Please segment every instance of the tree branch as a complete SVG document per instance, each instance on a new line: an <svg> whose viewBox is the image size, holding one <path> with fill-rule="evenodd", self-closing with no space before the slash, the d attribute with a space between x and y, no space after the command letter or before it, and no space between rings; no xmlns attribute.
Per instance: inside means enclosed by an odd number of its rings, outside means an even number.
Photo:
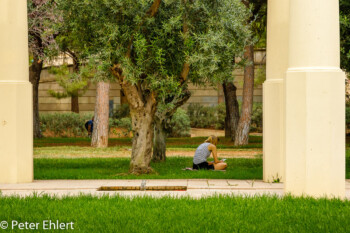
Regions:
<svg viewBox="0 0 350 233"><path fill-rule="evenodd" d="M180 84L182 85L187 79L190 69L190 63L189 65L186 61L183 65L183 68L180 75ZM184 14L183 21L183 33L186 40L187 37L189 32L188 27L188 25L186 21L186 14ZM184 4L186 4L187 0L183 0Z"/></svg>
<svg viewBox="0 0 350 233"><path fill-rule="evenodd" d="M132 46L134 38L134 34L139 31L139 30L145 22L147 18L151 18L155 16L156 12L157 13L161 3L161 0L154 0L153 4L152 5L146 13L145 17L144 18L140 24L137 27L134 31L129 43L127 52L126 57L130 58L132 49Z"/></svg>

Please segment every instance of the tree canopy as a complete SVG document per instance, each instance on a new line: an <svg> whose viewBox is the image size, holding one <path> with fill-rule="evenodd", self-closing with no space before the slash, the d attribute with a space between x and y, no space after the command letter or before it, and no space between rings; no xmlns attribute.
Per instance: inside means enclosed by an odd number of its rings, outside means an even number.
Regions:
<svg viewBox="0 0 350 233"><path fill-rule="evenodd" d="M340 26L341 47L341 68L345 70L349 73L350 71L350 2L346 0L340 0L340 22L341 28Z"/></svg>
<svg viewBox="0 0 350 233"><path fill-rule="evenodd" d="M54 39L56 32L53 25L59 21L59 17L56 17L55 12L55 5L52 0L29 0L27 6L28 15L29 47L30 52L35 56L39 57L42 59L49 56L57 54L57 45Z"/></svg>
<svg viewBox="0 0 350 233"><path fill-rule="evenodd" d="M246 20L249 14L242 3L237 0L211 1L178 1L172 0L158 1L160 5L156 15L152 11L152 0L134 1L129 0L83 1L75 0L71 1L57 0L59 5L68 21L75 35L84 46L85 52L98 56L102 63L100 69L109 69L112 64L120 64L123 69L124 78L133 84L142 82L142 88L161 92L170 87L176 86L176 81L186 61L191 64L191 71L189 77L194 82L202 82L214 79L221 79L231 73L234 65L232 61L234 56L241 53L250 33ZM188 31L184 32L184 23L186 23Z"/></svg>

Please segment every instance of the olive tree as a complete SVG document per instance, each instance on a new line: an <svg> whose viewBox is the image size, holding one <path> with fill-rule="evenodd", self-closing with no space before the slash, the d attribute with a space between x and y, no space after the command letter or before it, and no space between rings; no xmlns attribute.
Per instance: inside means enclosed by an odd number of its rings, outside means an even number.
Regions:
<svg viewBox="0 0 350 233"><path fill-rule="evenodd" d="M43 137L40 130L39 107L38 98L40 77L44 62L57 53L57 46L54 39L57 32L53 29L53 25L59 21L59 17L54 14L55 4L53 0L28 0L27 4L28 20L29 51L31 55L31 60L29 70L29 80L33 86L33 137L38 138Z"/></svg>
<svg viewBox="0 0 350 233"><path fill-rule="evenodd" d="M243 49L248 42L247 35L249 31L246 24L248 12L244 5L238 0L202 0L144 0L140 1L124 0L107 0L103 1L95 0L86 1L74 0L70 1L58 0L60 9L70 16L70 22L80 36L80 40L91 55L97 57L101 63L97 68L112 73L111 79L117 79L128 101L132 120L133 138L130 171L137 174L151 172L150 163L152 156L152 142L154 131L153 125L155 120L157 109L162 100L171 99L186 93L188 82L202 84L207 82L214 83L220 83L224 80L232 78L232 71L235 64L232 59L236 54L242 53ZM163 110L170 104L165 101Z"/></svg>

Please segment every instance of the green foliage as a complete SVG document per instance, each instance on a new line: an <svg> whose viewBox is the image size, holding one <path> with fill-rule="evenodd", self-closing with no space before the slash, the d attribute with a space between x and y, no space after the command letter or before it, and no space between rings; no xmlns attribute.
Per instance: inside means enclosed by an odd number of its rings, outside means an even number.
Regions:
<svg viewBox="0 0 350 233"><path fill-rule="evenodd" d="M187 109L187 114L188 114L191 121L191 127L196 128L214 128L217 121L217 119L215 115L215 109L214 107L206 106L196 103L190 103Z"/></svg>
<svg viewBox="0 0 350 233"><path fill-rule="evenodd" d="M88 120L92 119L92 114L82 116L77 113L54 113L52 114L40 114L40 126L42 132L48 131L52 132L55 136L67 137L68 136L74 136L72 137L82 136L86 134L85 123Z"/></svg>
<svg viewBox="0 0 350 233"><path fill-rule="evenodd" d="M130 109L128 104L123 104L116 108L116 109L113 113L112 119L113 118L118 119L128 117L130 117Z"/></svg>
<svg viewBox="0 0 350 233"><path fill-rule="evenodd" d="M347 106L346 109L346 125L349 130L350 127L350 106Z"/></svg>
<svg viewBox="0 0 350 233"><path fill-rule="evenodd" d="M215 109L217 117L217 123L216 121L215 128L217 129L221 129L221 130L225 128L225 122L226 112L226 108L225 103L221 103L215 107Z"/></svg>
<svg viewBox="0 0 350 233"><path fill-rule="evenodd" d="M261 85L265 82L266 78L266 65L259 65L259 66L255 75L254 82L254 87L260 86Z"/></svg>
<svg viewBox="0 0 350 233"><path fill-rule="evenodd" d="M252 29L254 37L253 40L254 40L255 48L266 48L267 27L267 0L250 0L252 9L252 13L253 15L251 19L253 19L252 25Z"/></svg>
<svg viewBox="0 0 350 233"><path fill-rule="evenodd" d="M30 55L43 60L52 58L58 55L58 47L56 42L54 38L58 31L53 26L60 21L60 18L55 11L56 7L56 4L50 0L28 0L27 3L28 27L28 37L29 49ZM32 62L32 59L29 61Z"/></svg>
<svg viewBox="0 0 350 233"><path fill-rule="evenodd" d="M140 86L144 95L150 92L156 92L160 98L180 91L179 86L179 77L184 63L189 62L191 66L189 80L198 83L219 81L223 79L232 78L233 58L241 54L250 37L249 25L245 23L250 14L240 0L200 1L179 1L169 0L163 1L154 17L149 17L148 10L154 1L148 0L141 1L107 0L103 1L97 0L84 1L78 0L57 0L58 7L68 25L69 30L79 42L84 49L84 53L96 58L101 63L97 68L108 72L113 64L120 64L126 81ZM185 25L188 29L187 33L182 32Z"/></svg>
<svg viewBox="0 0 350 233"><path fill-rule="evenodd" d="M263 126L263 110L262 103L254 103L253 106L251 121L251 126L250 131L253 132L262 132Z"/></svg>
<svg viewBox="0 0 350 233"><path fill-rule="evenodd" d="M340 30L341 58L341 68L348 72L349 74L350 70L350 2L347 0L340 0Z"/></svg>
<svg viewBox="0 0 350 233"><path fill-rule="evenodd" d="M77 137L86 136L87 132L85 128L85 123L92 118L93 114L87 114L81 115L77 113L55 113L51 114L40 114L41 130L42 132L49 131L55 135L53 136L64 137ZM124 118L117 119L109 118L109 128L114 127L118 128L125 129L120 136L127 136L131 129L131 120L128 116Z"/></svg>
<svg viewBox="0 0 350 233"><path fill-rule="evenodd" d="M124 129L126 130L121 133L119 133L115 131L112 131L113 133L118 135L120 136L124 136L124 137L129 135L129 134L132 130L132 125L131 118L129 117L123 117L125 118L120 118L114 119L116 118L110 118L109 121L109 125L110 129L112 127Z"/></svg>
<svg viewBox="0 0 350 233"><path fill-rule="evenodd" d="M225 103L222 103L216 106L210 107L212 106L204 106L200 104L196 103L190 103L187 109L187 113L191 121L191 127L196 128L208 128L225 129L225 122L226 112ZM263 115L262 108L262 103L253 103L253 106L251 122L251 132L262 132L262 119ZM239 102L240 108L241 106L241 102Z"/></svg>
<svg viewBox="0 0 350 233"><path fill-rule="evenodd" d="M204 106L200 104L196 103L190 103L187 109L187 114L189 115L191 122L191 127L198 128L209 128L224 129L225 125L226 108L224 103L222 103L216 106Z"/></svg>
<svg viewBox="0 0 350 233"><path fill-rule="evenodd" d="M49 70L50 73L55 75L56 82L65 90L61 91L48 90L48 93L52 96L59 99L63 98L80 96L84 94L88 87L88 78L87 80L84 76L77 74L79 73L71 73L69 68L67 65L65 65L58 67L51 67Z"/></svg>
<svg viewBox="0 0 350 233"><path fill-rule="evenodd" d="M186 137L190 136L190 119L185 110L181 108L178 108L176 112L173 115L170 122L168 127L169 129L169 137Z"/></svg>
<svg viewBox="0 0 350 233"><path fill-rule="evenodd" d="M191 122L191 127L198 128L209 128L224 129L225 125L225 119L226 111L224 103L220 104L216 106L204 106L200 104L196 103L190 103L187 109L187 114L189 115Z"/></svg>

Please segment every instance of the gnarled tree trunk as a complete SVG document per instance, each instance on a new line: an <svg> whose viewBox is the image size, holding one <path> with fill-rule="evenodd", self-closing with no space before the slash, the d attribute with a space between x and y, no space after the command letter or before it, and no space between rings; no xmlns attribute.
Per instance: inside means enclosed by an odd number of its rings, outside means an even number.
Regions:
<svg viewBox="0 0 350 233"><path fill-rule="evenodd" d="M167 132L166 134L167 121L171 119L171 118L178 108L184 104L190 98L191 94L191 92L186 88L185 87L180 96L178 96L169 101L168 103L173 103L173 107L164 112L157 112L155 116L154 138L153 143L153 155L152 160L156 162L161 162L166 160L166 144ZM184 67L188 65L186 64L185 63ZM188 73L189 72L187 72L186 77Z"/></svg>
<svg viewBox="0 0 350 233"><path fill-rule="evenodd" d="M33 92L33 134L34 138L41 138L42 136L40 128L39 106L38 99L38 91L40 79L40 77L43 65L43 61L41 60L36 56L34 56L34 61L32 65L30 66L29 71L29 79L32 84Z"/></svg>
<svg viewBox="0 0 350 233"><path fill-rule="evenodd" d="M152 142L154 130L153 125L153 121L156 109L156 100L150 96L146 98L145 97L143 105L139 105L129 98L128 99L132 121L133 134L134 134L132 142L132 151L130 167L130 172L136 174L142 174L149 173L153 171L150 166L150 162L152 157ZM128 92L127 97L132 97L132 95Z"/></svg>
<svg viewBox="0 0 350 233"><path fill-rule="evenodd" d="M142 89L141 85L133 85L125 79L120 64L115 64L111 70L113 75L118 78L121 87L124 93L129 105L132 122L133 137L132 142L132 152L130 164L130 172L134 174L140 174L149 173L153 171L150 165L152 154L152 142L154 131L153 121L156 112L157 102L155 93L151 91Z"/></svg>
<svg viewBox="0 0 350 233"><path fill-rule="evenodd" d="M235 141L235 145L248 145L250 127L251 123L252 108L253 104L254 79L254 45L249 45L245 49L244 57L248 60L249 64L245 67L244 72L243 100L242 103L241 115L236 132Z"/></svg>
<svg viewBox="0 0 350 233"><path fill-rule="evenodd" d="M231 138L232 141L235 141L235 136L240 116L239 115L239 106L236 93L237 88L236 87L232 82L226 82L224 83L223 84L223 88L225 99L226 112L225 123L225 137L227 138Z"/></svg>
<svg viewBox="0 0 350 233"><path fill-rule="evenodd" d="M166 142L167 134L165 130L166 126L165 125L165 121L161 119L156 118L154 122L154 130L153 149L153 155L152 160L154 161L161 162L166 160Z"/></svg>
<svg viewBox="0 0 350 233"><path fill-rule="evenodd" d="M92 140L91 144L93 147L104 148L108 146L109 124L109 95L110 83L101 81L97 83L96 98L95 108L94 119L93 125Z"/></svg>

